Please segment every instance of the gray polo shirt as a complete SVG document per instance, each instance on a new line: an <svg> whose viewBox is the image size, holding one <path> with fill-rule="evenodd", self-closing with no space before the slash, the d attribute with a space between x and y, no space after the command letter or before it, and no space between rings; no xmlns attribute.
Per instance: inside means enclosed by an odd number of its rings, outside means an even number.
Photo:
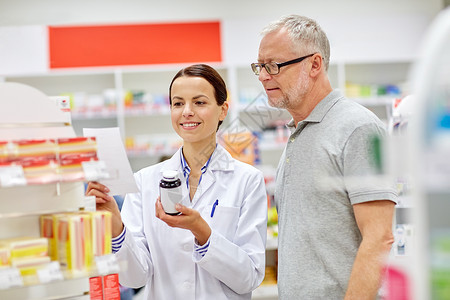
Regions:
<svg viewBox="0 0 450 300"><path fill-rule="evenodd" d="M372 147L374 139L385 136L385 126L372 112L353 101L346 99L339 91L333 91L316 106L309 116L295 127L292 120L288 125L292 132L280 161L277 172L275 197L279 218L279 265L278 282L280 299L343 299L355 257L361 241L361 235L355 220L352 205L368 201L389 199L396 202L396 193L393 182L378 181L376 156Z"/></svg>

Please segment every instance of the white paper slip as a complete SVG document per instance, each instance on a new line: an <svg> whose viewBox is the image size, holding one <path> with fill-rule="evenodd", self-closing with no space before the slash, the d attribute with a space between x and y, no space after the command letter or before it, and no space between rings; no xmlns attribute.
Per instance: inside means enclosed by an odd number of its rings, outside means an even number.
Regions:
<svg viewBox="0 0 450 300"><path fill-rule="evenodd" d="M138 192L138 188L134 179L133 173L121 138L119 129L117 126L112 128L83 128L83 135L86 137L96 137L97 145L98 148L97 153L99 160L104 161L106 165L106 169L111 178L107 179L98 180L110 189L109 196L118 195L124 195L128 193L133 193Z"/></svg>
<svg viewBox="0 0 450 300"><path fill-rule="evenodd" d="M0 290L5 289L7 289L13 287L23 286L24 285L23 280L20 274L20 271L16 268L10 267L12 268L7 267L9 268L4 268L0 269Z"/></svg>
<svg viewBox="0 0 450 300"><path fill-rule="evenodd" d="M37 274L40 282L43 283L48 283L54 281L60 281L64 280L64 278L60 268L60 265L58 261L52 261L44 268L37 270Z"/></svg>

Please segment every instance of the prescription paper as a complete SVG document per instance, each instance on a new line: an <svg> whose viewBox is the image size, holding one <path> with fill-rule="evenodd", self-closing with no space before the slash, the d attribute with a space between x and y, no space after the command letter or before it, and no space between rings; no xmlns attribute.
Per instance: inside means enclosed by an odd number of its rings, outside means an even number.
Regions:
<svg viewBox="0 0 450 300"><path fill-rule="evenodd" d="M138 192L138 188L136 184L130 164L128 160L118 127L111 128L83 128L83 135L86 137L96 137L98 147L97 151L98 159L105 162L107 171L110 175L110 179L103 179L98 181L110 189L109 196L120 195L124 195L128 193L134 193Z"/></svg>

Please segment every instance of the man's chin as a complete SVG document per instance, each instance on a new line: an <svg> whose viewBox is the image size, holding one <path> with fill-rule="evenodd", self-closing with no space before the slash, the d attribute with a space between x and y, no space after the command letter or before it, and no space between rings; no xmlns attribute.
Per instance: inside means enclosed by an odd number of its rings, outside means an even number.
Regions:
<svg viewBox="0 0 450 300"><path fill-rule="evenodd" d="M278 108L283 109L285 108L282 99L274 99L268 98L268 102L269 106L273 107L274 108Z"/></svg>

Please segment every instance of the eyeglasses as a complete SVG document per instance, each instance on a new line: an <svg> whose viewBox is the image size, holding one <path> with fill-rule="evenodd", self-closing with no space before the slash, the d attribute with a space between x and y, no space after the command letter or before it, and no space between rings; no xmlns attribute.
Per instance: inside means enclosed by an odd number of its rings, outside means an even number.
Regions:
<svg viewBox="0 0 450 300"><path fill-rule="evenodd" d="M279 73L281 67L300 62L309 57L313 56L316 53L314 53L299 58L287 61L283 63L270 62L268 63L253 63L252 62L251 67L255 75L259 75L263 67L264 68L265 68L268 74L273 75L275 75Z"/></svg>

